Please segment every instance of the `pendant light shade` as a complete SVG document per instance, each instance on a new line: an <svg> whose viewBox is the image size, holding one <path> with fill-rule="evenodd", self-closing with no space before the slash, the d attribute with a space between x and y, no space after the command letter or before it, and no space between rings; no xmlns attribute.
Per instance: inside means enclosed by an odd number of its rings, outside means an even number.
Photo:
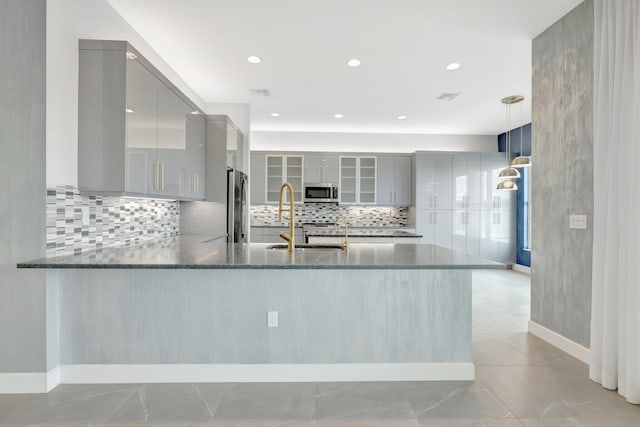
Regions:
<svg viewBox="0 0 640 427"><path fill-rule="evenodd" d="M501 170L498 176L499 179L517 179L521 177L520 172L516 169L512 167L508 167Z"/></svg>
<svg viewBox="0 0 640 427"><path fill-rule="evenodd" d="M519 168L530 167L531 165L531 158L526 156L518 156L512 161L511 166L513 168Z"/></svg>
<svg viewBox="0 0 640 427"><path fill-rule="evenodd" d="M507 190L514 191L518 189L517 184L513 181L511 179L507 179L498 183L497 188L497 190Z"/></svg>

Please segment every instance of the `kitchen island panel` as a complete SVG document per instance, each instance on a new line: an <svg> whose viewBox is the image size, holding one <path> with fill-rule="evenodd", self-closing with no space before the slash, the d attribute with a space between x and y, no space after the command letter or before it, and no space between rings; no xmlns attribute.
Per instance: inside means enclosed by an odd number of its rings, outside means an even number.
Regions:
<svg viewBox="0 0 640 427"><path fill-rule="evenodd" d="M62 365L104 364L322 364L345 363L471 363L471 270L288 270L286 274L276 270L254 269L226 270L156 270L152 269L118 270L60 269L60 349ZM279 328L267 328L267 313L271 309L279 312Z"/></svg>

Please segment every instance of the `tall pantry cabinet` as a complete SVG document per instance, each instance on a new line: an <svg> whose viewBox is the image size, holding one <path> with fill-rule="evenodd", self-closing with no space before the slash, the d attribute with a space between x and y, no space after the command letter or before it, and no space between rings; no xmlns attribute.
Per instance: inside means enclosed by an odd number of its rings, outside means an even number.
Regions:
<svg viewBox="0 0 640 427"><path fill-rule="evenodd" d="M507 263L513 263L515 259L515 196L514 192L496 190L499 171L505 166L504 153L461 153L417 152L415 156L414 175L416 226L416 233L423 235L422 242L434 244L472 255Z"/></svg>

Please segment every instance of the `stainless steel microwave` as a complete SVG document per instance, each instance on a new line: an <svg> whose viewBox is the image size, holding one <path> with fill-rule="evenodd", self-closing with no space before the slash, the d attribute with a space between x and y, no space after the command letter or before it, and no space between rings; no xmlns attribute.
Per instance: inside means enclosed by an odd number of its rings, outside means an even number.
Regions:
<svg viewBox="0 0 640 427"><path fill-rule="evenodd" d="M304 183L304 203L338 203L339 197L338 186L332 183Z"/></svg>

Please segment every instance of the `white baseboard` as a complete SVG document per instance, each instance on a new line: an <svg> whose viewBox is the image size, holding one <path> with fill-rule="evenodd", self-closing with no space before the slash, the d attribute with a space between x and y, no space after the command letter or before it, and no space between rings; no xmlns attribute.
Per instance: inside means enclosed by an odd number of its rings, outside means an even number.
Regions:
<svg viewBox="0 0 640 427"><path fill-rule="evenodd" d="M354 381L427 381L453 380L466 381L475 379L475 368L472 362L466 363L382 363L360 364L247 364L189 365L67 365L61 366L61 383L70 384L115 383L165 383L188 382L331 382Z"/></svg>
<svg viewBox="0 0 640 427"><path fill-rule="evenodd" d="M47 372L37 373L0 373L0 394L12 394L35 393L47 393L57 386L60 382L60 370L58 366Z"/></svg>
<svg viewBox="0 0 640 427"><path fill-rule="evenodd" d="M529 321L528 328L529 333L536 336L587 364L590 364L590 349L583 346L533 321Z"/></svg>
<svg viewBox="0 0 640 427"><path fill-rule="evenodd" d="M513 264L512 268L515 272L516 271L526 274L531 274L531 268L523 265L517 264Z"/></svg>

